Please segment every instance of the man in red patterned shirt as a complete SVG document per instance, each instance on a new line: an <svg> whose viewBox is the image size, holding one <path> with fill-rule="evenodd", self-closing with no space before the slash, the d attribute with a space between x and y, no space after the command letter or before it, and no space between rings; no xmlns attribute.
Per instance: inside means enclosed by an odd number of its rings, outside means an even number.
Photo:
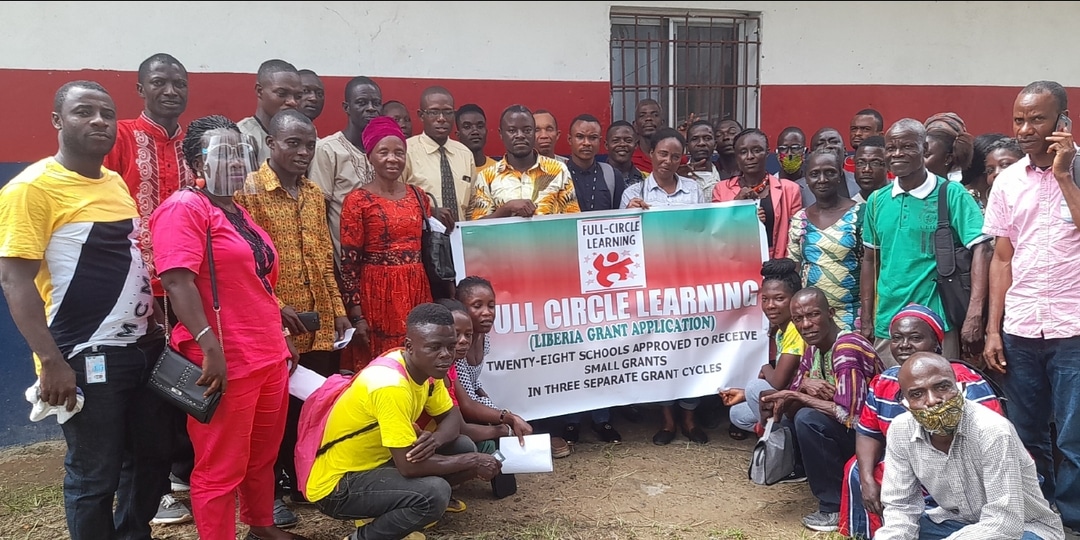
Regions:
<svg viewBox="0 0 1080 540"><path fill-rule="evenodd" d="M120 174L135 201L141 218L140 245L144 261L150 273L155 297L161 297L163 293L152 263L152 254L148 224L150 215L160 203L177 190L192 183L193 176L183 157L182 144L185 132L179 122L179 116L185 111L188 100L188 75L184 66L170 54L158 53L144 60L139 67L136 89L145 103L144 110L136 119L118 121L116 142L104 162L105 167Z"/></svg>
<svg viewBox="0 0 1080 540"><path fill-rule="evenodd" d="M103 166L120 174L136 204L140 217L139 234L142 257L150 276L153 293L157 300L155 313L163 314L163 290L154 267L148 219L157 206L179 188L193 184L193 175L184 158L182 147L185 131L178 121L188 103L188 74L185 67L169 53L156 53L145 60L139 65L137 90L144 103L144 111L136 118L117 122L116 142L104 161ZM174 490L181 491L189 489L186 482L193 466L193 452L184 427L184 415L178 412L173 419L174 445L172 484ZM193 516L188 508L169 494L163 494L153 524L176 524L191 521Z"/></svg>

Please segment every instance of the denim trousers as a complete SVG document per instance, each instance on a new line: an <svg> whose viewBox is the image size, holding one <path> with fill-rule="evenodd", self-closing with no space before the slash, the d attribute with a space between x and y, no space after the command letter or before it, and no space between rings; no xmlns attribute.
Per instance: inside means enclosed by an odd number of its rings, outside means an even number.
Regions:
<svg viewBox="0 0 1080 540"><path fill-rule="evenodd" d="M774 390L770 383L766 379L755 378L747 383L746 387L744 388L745 400L730 407L729 414L730 423L734 426L745 431L753 431L755 426L760 420L761 415L760 408L760 395L763 391L770 390Z"/></svg>
<svg viewBox="0 0 1080 540"><path fill-rule="evenodd" d="M353 520L375 517L373 521L357 529L356 540L398 540L440 519L448 506L451 495L451 487L446 480L438 476L407 478L401 475L392 461L372 470L345 473L332 493L314 503L319 510L332 518ZM437 452L443 455L454 455L477 451L471 440L463 435L440 448Z"/></svg>
<svg viewBox="0 0 1080 540"><path fill-rule="evenodd" d="M1006 334L1002 337L1007 362L1006 373L1002 386L1008 400L1007 413L1016 431L1034 460L1038 472L1043 478L1042 491L1048 502L1056 504L1065 526L1080 530L1080 337L1053 339L1027 338ZM1055 474L1050 427L1052 418L1057 428L1057 445L1063 459Z"/></svg>
<svg viewBox="0 0 1080 540"><path fill-rule="evenodd" d="M840 512L841 504L842 480L846 463L855 453L855 432L824 413L807 407L798 410L793 419L785 418L781 423L795 432L796 453L802 464L812 493L819 500L819 511L829 513Z"/></svg>
<svg viewBox="0 0 1080 540"><path fill-rule="evenodd" d="M84 407L61 427L67 446L63 486L66 517L70 537L74 540L149 540L151 536L150 520L154 517L161 495L167 491L171 449L169 433L170 423L161 420L168 417L171 405L161 399L147 387L149 373L157 358L132 345L125 347L103 347L88 350L67 360L76 374L76 384L84 396ZM91 384L86 381L86 356L105 354L105 381Z"/></svg>
<svg viewBox="0 0 1080 540"><path fill-rule="evenodd" d="M920 530L918 540L941 540L958 531L967 525L966 523L948 520L941 523L935 523L924 514L920 520ZM1043 540L1041 537L1029 531L1025 531L1019 540Z"/></svg>

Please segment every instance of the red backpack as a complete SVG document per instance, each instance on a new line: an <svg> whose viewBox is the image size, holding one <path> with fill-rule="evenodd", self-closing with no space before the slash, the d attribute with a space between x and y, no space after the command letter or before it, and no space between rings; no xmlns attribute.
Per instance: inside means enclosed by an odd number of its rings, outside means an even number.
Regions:
<svg viewBox="0 0 1080 540"><path fill-rule="evenodd" d="M298 424L297 439L294 455L298 487L305 497L309 496L307 487L308 481L315 459L324 454L333 446L378 427L377 421L330 441L322 443L326 430L326 424L331 411L338 400L359 374L348 376L336 374L327 378L325 382L309 396L302 406ZM371 361L364 369L379 368L393 369L403 377L409 377L403 363L386 356L402 349L394 349Z"/></svg>

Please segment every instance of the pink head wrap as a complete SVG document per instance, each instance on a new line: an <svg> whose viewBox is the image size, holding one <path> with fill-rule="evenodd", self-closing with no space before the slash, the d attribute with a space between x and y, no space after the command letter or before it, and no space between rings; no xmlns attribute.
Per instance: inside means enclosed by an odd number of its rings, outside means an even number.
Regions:
<svg viewBox="0 0 1080 540"><path fill-rule="evenodd" d="M367 154L370 155L374 147L386 137L396 137L405 144L406 140L402 131L394 119L388 116L380 116L371 120L362 133L362 143Z"/></svg>

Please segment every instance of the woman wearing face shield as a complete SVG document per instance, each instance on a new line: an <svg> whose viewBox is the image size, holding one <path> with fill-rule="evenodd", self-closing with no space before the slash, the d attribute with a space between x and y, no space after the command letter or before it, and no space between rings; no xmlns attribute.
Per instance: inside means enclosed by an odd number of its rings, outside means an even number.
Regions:
<svg viewBox="0 0 1080 540"><path fill-rule="evenodd" d="M183 145L184 155L197 178L197 189L177 191L150 216L155 260L171 310L178 321L171 334L171 345L204 369L198 384L207 388L207 394L222 392L220 404L210 424L202 424L189 417L187 427L196 456L190 484L192 507L199 536L205 540L235 539L235 497L239 494L241 520L250 526L249 539L300 539L273 526L274 484L274 463L284 428L288 395L286 378L297 356L283 334L278 303L273 291L278 275L278 255L268 235L232 199L234 194L255 187L244 180L256 167L254 146L246 140L232 121L220 116L206 116L190 123ZM216 286L217 303L211 286Z"/></svg>
<svg viewBox="0 0 1080 540"><path fill-rule="evenodd" d="M899 365L887 369L873 379L856 428L856 454L847 464L842 488L839 533L859 539L870 539L881 525L882 506L880 496L884 467L885 437L892 420L907 410L900 402L897 376L902 365L916 352L941 352L944 339L943 319L924 305L910 304L898 313L890 322L891 352ZM994 389L983 376L963 363L952 362L952 368L966 400L979 403L999 413L1003 412Z"/></svg>

